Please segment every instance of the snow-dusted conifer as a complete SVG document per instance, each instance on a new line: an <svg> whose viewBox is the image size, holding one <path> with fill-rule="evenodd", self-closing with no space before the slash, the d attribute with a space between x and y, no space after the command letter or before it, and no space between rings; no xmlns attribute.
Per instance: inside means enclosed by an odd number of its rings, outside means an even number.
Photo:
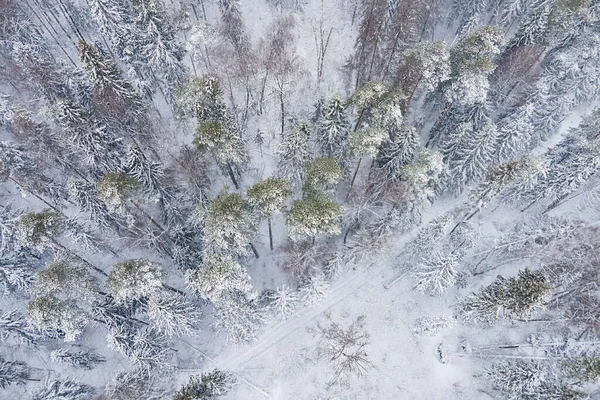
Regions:
<svg viewBox="0 0 600 400"><path fill-rule="evenodd" d="M384 169L387 173L390 179L400 179L399 172L402 167L412 161L416 155L416 152L419 146L419 138L415 128L408 126L402 126L400 130L395 131L391 139L386 140L380 147L376 160L377 166Z"/></svg>
<svg viewBox="0 0 600 400"><path fill-rule="evenodd" d="M83 180L73 180L68 181L69 193L70 197L81 209L83 211L90 213L90 218L102 226L106 226L113 220L109 214L109 210L106 204L101 199L98 192L92 183L87 182Z"/></svg>
<svg viewBox="0 0 600 400"><path fill-rule="evenodd" d="M203 220L204 224L204 239L206 250L216 252L230 252L234 254L244 255L247 254L251 236L256 232L257 226L256 221L247 204L239 194L233 193L229 193L227 188L224 188L215 199L211 201Z"/></svg>
<svg viewBox="0 0 600 400"><path fill-rule="evenodd" d="M235 290L251 295L253 291L249 275L245 268L240 264L229 254L226 253L221 255L212 254L208 254L204 257L203 264L200 268L193 270L189 270L186 276L187 283L193 289L203 298L216 301L225 293Z"/></svg>
<svg viewBox="0 0 600 400"><path fill-rule="evenodd" d="M445 48L446 44L441 40L436 42L423 42L407 52L405 56L405 60L399 71L396 80L401 83L402 87L410 99L420 86L426 92L434 91L440 83L447 80L450 74L449 53Z"/></svg>
<svg viewBox="0 0 600 400"><path fill-rule="evenodd" d="M414 274L414 278L416 282L415 287L416 290L432 295L441 295L450 287L456 283L457 275L456 268L458 264L458 256L451 253L443 253L437 252L430 257L424 258L422 262L417 266L417 270Z"/></svg>
<svg viewBox="0 0 600 400"><path fill-rule="evenodd" d="M486 170L493 161L497 144L497 131L495 125L489 124L484 125L480 130L474 132L469 124L461 124L458 128L449 138L445 148L444 153L448 166L448 174L447 189L457 194L463 191L467 184L474 180L477 180L482 178Z"/></svg>
<svg viewBox="0 0 600 400"><path fill-rule="evenodd" d="M135 333L133 340L133 351L130 355L130 359L139 370L148 371L154 370L163 371L171 368L171 362L172 354L169 341L163 335L153 328L146 328Z"/></svg>
<svg viewBox="0 0 600 400"><path fill-rule="evenodd" d="M353 158L364 157L375 157L377 154L381 145L388 136L384 130L376 128L366 128L357 130L350 133L348 141L348 155Z"/></svg>
<svg viewBox="0 0 600 400"><path fill-rule="evenodd" d="M326 298L329 287L329 283L322 272L316 271L299 287L299 294L300 300L308 306L312 306L322 302Z"/></svg>
<svg viewBox="0 0 600 400"><path fill-rule="evenodd" d="M320 157L306 165L305 169L303 187L303 192L307 193L315 191L320 192L329 192L334 190L336 184L343 178L343 169L336 158L332 157Z"/></svg>
<svg viewBox="0 0 600 400"><path fill-rule="evenodd" d="M88 323L89 319L85 312L72 301L62 301L51 295L43 296L31 301L27 306L27 317L30 323L38 329L43 331L47 329L57 329L61 331L65 334L64 341L74 341L82 334L83 330Z"/></svg>
<svg viewBox="0 0 600 400"><path fill-rule="evenodd" d="M499 53L504 34L501 29L495 26L483 26L465 37L458 44L452 48L450 53L451 69L451 77L450 84L446 90L446 97L449 102L457 102L464 105L471 105L485 100L489 84L487 76L495 68L494 59Z"/></svg>
<svg viewBox="0 0 600 400"><path fill-rule="evenodd" d="M459 306L458 315L464 320L474 319L483 322L491 323L502 316L506 318L526 318L534 311L544 306L547 299L552 289L547 278L542 271L531 271L527 269L519 271L518 277L506 279L501 276L488 286L466 297Z"/></svg>
<svg viewBox="0 0 600 400"><path fill-rule="evenodd" d="M45 388L35 394L32 398L32 400L88 400L93 396L95 392L94 388L88 385L80 384L72 380L55 380L49 382Z"/></svg>
<svg viewBox="0 0 600 400"><path fill-rule="evenodd" d="M19 361L7 361L0 357L0 388L5 389L12 385L25 385L28 380L30 380L30 371L26 363Z"/></svg>
<svg viewBox="0 0 600 400"><path fill-rule="evenodd" d="M285 320L294 313L298 305L298 295L296 291L285 285L279 287L272 296L270 307L274 312L279 319Z"/></svg>
<svg viewBox="0 0 600 400"><path fill-rule="evenodd" d="M93 86L101 91L110 91L123 98L130 99L139 103L139 96L129 82L128 82L121 77L121 72L115 62L101 54L98 49L82 40L80 40L78 46L80 59L84 65L84 68Z"/></svg>
<svg viewBox="0 0 600 400"><path fill-rule="evenodd" d="M162 287L162 283L161 278L162 274L159 268L146 259L133 259L115 264L108 277L107 284L115 300L122 302L131 299L139 299L153 295Z"/></svg>
<svg viewBox="0 0 600 400"><path fill-rule="evenodd" d="M24 245L33 247L41 250L54 240L56 236L60 234L64 227L62 214L47 209L38 213L31 212L23 215L18 222L16 228L17 237Z"/></svg>
<svg viewBox="0 0 600 400"><path fill-rule="evenodd" d="M411 255L415 257L417 256L421 257L425 254L429 254L436 248L443 237L447 234L453 219L449 214L443 214L434 219L418 231L417 235L414 240L411 241L407 247Z"/></svg>
<svg viewBox="0 0 600 400"><path fill-rule="evenodd" d="M518 360L515 362L510 362L506 361L494 364L485 370L485 375L491 382L493 386L497 389L517 397L536 391L546 379L552 379L549 375L550 373L546 367L538 361L534 360Z"/></svg>
<svg viewBox="0 0 600 400"><path fill-rule="evenodd" d="M246 194L250 205L257 211L260 216L267 219L268 222L270 247L273 251L273 239L271 223L271 218L273 214L282 212L285 206L286 201L292 194L289 181L281 178L271 177L257 183L247 190Z"/></svg>
<svg viewBox="0 0 600 400"><path fill-rule="evenodd" d="M211 373L202 373L201 375L191 376L186 384L181 387L174 395L173 400L217 400L217 398L224 396L231 390L232 386L235 382L233 375L225 371L214 369Z"/></svg>
<svg viewBox="0 0 600 400"><path fill-rule="evenodd" d="M11 311L0 314L0 342L4 342L10 337L17 339L20 342L27 344L35 344L38 336L31 328L27 322L26 317L16 310Z"/></svg>
<svg viewBox="0 0 600 400"><path fill-rule="evenodd" d="M148 314L153 324L159 332L163 333L169 336L177 336L192 335L196 333L201 314L198 307L190 302L180 294L164 293L150 297L148 301Z"/></svg>
<svg viewBox="0 0 600 400"><path fill-rule="evenodd" d="M326 157L335 157L339 159L343 155L346 144L348 133L350 128L348 119L346 115L343 103L339 97L334 97L329 103L319 122L317 141L321 150L321 154Z"/></svg>
<svg viewBox="0 0 600 400"><path fill-rule="evenodd" d="M32 292L39 295L55 295L62 294L68 298L79 299L83 299L93 297L97 290L97 284L93 278L85 267L70 260L66 259L61 259L50 264L45 268L37 273L31 288Z"/></svg>
<svg viewBox="0 0 600 400"><path fill-rule="evenodd" d="M304 165L311 161L312 155L310 145L310 134L307 124L301 123L284 136L280 145L278 164L278 174L290 181L294 187L299 187L303 179Z"/></svg>
<svg viewBox="0 0 600 400"><path fill-rule="evenodd" d="M148 193L164 195L165 194L162 183L162 178L164 174L164 168L160 163L149 160L137 145L130 144L127 149L125 172L140 182L141 182Z"/></svg>
<svg viewBox="0 0 600 400"><path fill-rule="evenodd" d="M307 237L314 237L321 234L338 234L341 232L340 225L340 220L342 209L340 205L332 201L324 194L311 192L302 199L294 202L293 206L286 219L286 224L290 237L294 238Z"/></svg>
<svg viewBox="0 0 600 400"><path fill-rule="evenodd" d="M79 351L72 351L67 348L60 348L50 352L50 359L54 362L70 365L74 367L83 369L90 370L96 367L107 360L99 354L92 351L85 350Z"/></svg>
<svg viewBox="0 0 600 400"><path fill-rule="evenodd" d="M217 329L222 330L226 333L228 340L234 343L251 342L257 339L261 328L265 321L265 315L264 310L260 309L255 300L249 299L247 295L237 290L233 290L223 294L214 304L215 308L215 314L217 319L216 324Z"/></svg>
<svg viewBox="0 0 600 400"><path fill-rule="evenodd" d="M138 180L119 172L111 172L104 174L97 184L97 190L98 196L106 205L110 211L117 212L122 212L125 205L129 199L141 185Z"/></svg>

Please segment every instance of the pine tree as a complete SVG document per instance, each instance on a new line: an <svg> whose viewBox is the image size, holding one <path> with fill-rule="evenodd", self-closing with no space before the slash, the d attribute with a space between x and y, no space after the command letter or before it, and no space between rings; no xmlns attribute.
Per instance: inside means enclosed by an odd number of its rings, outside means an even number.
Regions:
<svg viewBox="0 0 600 400"><path fill-rule="evenodd" d="M92 277L86 268L67 259L63 259L52 263L43 270L37 273L31 289L34 294L43 295L55 295L62 294L68 298L75 299L89 299L94 297L98 291L97 283Z"/></svg>
<svg viewBox="0 0 600 400"><path fill-rule="evenodd" d="M310 147L310 134L306 124L301 123L290 132L283 137L278 154L278 162L277 166L278 174L284 178L288 179L291 183L293 187L300 187L303 177L304 166L313 159Z"/></svg>
<svg viewBox="0 0 600 400"><path fill-rule="evenodd" d="M203 264L200 268L188 271L186 278L188 285L203 298L213 301L217 301L224 294L235 290L253 297L253 289L250 280L250 276L244 267L236 261L228 254L218 255L208 254L204 257Z"/></svg>
<svg viewBox="0 0 600 400"><path fill-rule="evenodd" d="M501 29L495 26L483 26L462 39L450 52L451 76L446 92L446 98L451 103L457 102L458 104L471 105L485 100L489 84L487 76L492 72L495 66L494 62L495 56L500 53L500 47L504 35Z"/></svg>
<svg viewBox="0 0 600 400"><path fill-rule="evenodd" d="M218 252L231 252L235 254L243 255L248 254L248 246L251 245L250 239L256 230L256 222L247 204L239 194L229 193L227 188L224 188L215 199L211 201L206 212L203 219L204 229L204 243L207 251Z"/></svg>
<svg viewBox="0 0 600 400"><path fill-rule="evenodd" d="M94 352L85 350L74 352L66 348L60 348L50 353L50 359L54 362L70 365L74 367L88 370L92 370L100 364L106 361L106 359L100 355Z"/></svg>
<svg viewBox="0 0 600 400"><path fill-rule="evenodd" d="M332 157L341 158L344 153L348 134L350 128L349 123L342 100L338 97L334 97L329 103L319 122L317 137L317 142L324 157Z"/></svg>
<svg viewBox="0 0 600 400"><path fill-rule="evenodd" d="M31 212L23 215L18 222L16 228L17 237L22 244L36 248L40 250L47 246L49 242L52 243L58 235L62 232L64 227L62 215L47 209L38 213Z"/></svg>
<svg viewBox="0 0 600 400"><path fill-rule="evenodd" d="M72 380L66 380L60 381L56 380L54 381L50 381L45 388L35 394L32 398L32 400L88 400L93 396L95 391L94 388L88 385L80 384Z"/></svg>
<svg viewBox="0 0 600 400"><path fill-rule="evenodd" d="M69 193L71 198L80 208L83 212L89 212L91 220L103 227L108 227L112 223L116 221L110 214L106 203L100 197L100 195L92 183L87 182L83 180L70 180L68 183Z"/></svg>
<svg viewBox="0 0 600 400"><path fill-rule="evenodd" d="M271 218L273 214L280 213L284 210L286 199L292 195L289 182L284 179L272 177L257 183L247 190L246 194L250 205L255 209L262 218L267 218L269 233L269 237L270 249L273 250L273 239L271 223Z"/></svg>
<svg viewBox="0 0 600 400"><path fill-rule="evenodd" d="M117 301L122 302L131 299L137 300L154 295L163 285L161 280L162 274L158 267L145 259L134 259L115 264L108 277L107 284L111 293Z"/></svg>
<svg viewBox="0 0 600 400"><path fill-rule="evenodd" d="M157 331L171 337L176 336L193 335L197 332L201 314L197 306L188 301L185 297L178 294L164 293L157 296L152 296L148 301L148 314Z"/></svg>
<svg viewBox="0 0 600 400"><path fill-rule="evenodd" d="M427 93L434 91L439 85L450 77L450 68L449 55L445 48L447 43L441 41L436 42L424 43L419 45L407 52L403 63L400 67L395 81L401 85L403 91L408 95L408 103L420 86Z"/></svg>
<svg viewBox="0 0 600 400"><path fill-rule="evenodd" d="M335 193L335 187L343 177L343 169L336 158L332 157L319 157L305 166L304 180L303 185L303 191L306 195L311 192L330 192Z"/></svg>
<svg viewBox="0 0 600 400"><path fill-rule="evenodd" d="M27 317L30 323L39 330L56 329L63 332L65 341L74 341L82 334L85 327L89 323L89 318L84 311L80 308L72 301L62 301L51 295L47 295L38 298L28 303L27 308Z"/></svg>
<svg viewBox="0 0 600 400"><path fill-rule="evenodd" d="M286 223L290 237L297 238L309 236L314 237L321 234L331 234L335 235L341 233L340 226L340 219L342 210L340 205L329 199L325 194L319 193L309 193L303 199L295 201L292 208L287 217Z"/></svg>
<svg viewBox="0 0 600 400"><path fill-rule="evenodd" d="M518 108L498 122L498 131L497 160L502 161L508 161L521 154L528 149L532 139L534 128L532 122L534 111L534 106L531 101Z"/></svg>
<svg viewBox="0 0 600 400"><path fill-rule="evenodd" d="M422 262L417 266L417 272L413 274L416 281L415 288L417 290L432 295L441 295L450 287L456 283L457 275L456 268L458 264L458 256L452 253L443 253L437 252L430 257L424 258Z"/></svg>
<svg viewBox="0 0 600 400"><path fill-rule="evenodd" d="M5 389L12 385L24 385L30 380L30 371L26 363L19 361L7 361L0 357L0 388Z"/></svg>
<svg viewBox="0 0 600 400"><path fill-rule="evenodd" d="M97 188L98 196L109 209L114 212L122 212L125 205L130 198L141 185L137 180L119 172L110 172L103 175L103 177L97 182Z"/></svg>
<svg viewBox="0 0 600 400"><path fill-rule="evenodd" d="M224 396L230 391L235 381L234 377L230 373L216 369L209 373L203 373L199 376L191 376L188 382L175 393L172 400L217 400L217 398Z"/></svg>

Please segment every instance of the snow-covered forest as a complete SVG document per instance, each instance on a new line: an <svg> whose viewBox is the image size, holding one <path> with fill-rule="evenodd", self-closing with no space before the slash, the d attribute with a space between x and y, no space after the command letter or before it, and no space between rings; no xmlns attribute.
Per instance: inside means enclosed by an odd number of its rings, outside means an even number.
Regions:
<svg viewBox="0 0 600 400"><path fill-rule="evenodd" d="M600 0L0 0L0 400L424 399L599 399L600 391Z"/></svg>

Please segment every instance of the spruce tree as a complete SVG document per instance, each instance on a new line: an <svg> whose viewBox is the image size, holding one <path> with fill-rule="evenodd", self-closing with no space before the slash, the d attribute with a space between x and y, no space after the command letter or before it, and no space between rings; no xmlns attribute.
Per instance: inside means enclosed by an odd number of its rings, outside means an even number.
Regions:
<svg viewBox="0 0 600 400"><path fill-rule="evenodd" d="M338 97L334 97L327 106L319 122L317 141L323 156L341 158L344 153L348 134L350 128L349 123L342 100Z"/></svg>
<svg viewBox="0 0 600 400"><path fill-rule="evenodd" d="M224 396L230 391L235 381L234 377L230 373L216 369L209 373L202 373L201 375L191 376L188 382L176 392L172 400L217 400L217 398Z"/></svg>
<svg viewBox="0 0 600 400"><path fill-rule="evenodd" d="M304 166L313 159L310 144L310 134L308 127L305 123L299 123L292 131L287 133L283 138L278 153L278 162L277 167L279 175L289 180L294 188L300 187L303 177Z"/></svg>
<svg viewBox="0 0 600 400"><path fill-rule="evenodd" d="M7 361L0 357L0 388L5 389L12 385L24 385L30 380L36 380L30 378L30 371L26 363L19 361Z"/></svg>

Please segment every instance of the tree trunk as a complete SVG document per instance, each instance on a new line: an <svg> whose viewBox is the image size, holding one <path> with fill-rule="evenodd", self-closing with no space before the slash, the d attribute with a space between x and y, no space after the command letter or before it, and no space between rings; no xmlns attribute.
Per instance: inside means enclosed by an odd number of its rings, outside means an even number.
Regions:
<svg viewBox="0 0 600 400"><path fill-rule="evenodd" d="M280 105L281 113L281 134L282 138L284 136L285 122L285 108L283 96L283 86L279 92Z"/></svg>
<svg viewBox="0 0 600 400"><path fill-rule="evenodd" d="M361 165L362 159L362 157L360 157L358 162L352 178L350 185L350 189L352 188L356 178L358 172ZM349 189L348 193L350 191Z"/></svg>
<svg viewBox="0 0 600 400"><path fill-rule="evenodd" d="M269 216L267 220L268 224L269 242L270 246L270 250L273 251L274 249L273 243L272 228L271 221L271 217Z"/></svg>
<svg viewBox="0 0 600 400"><path fill-rule="evenodd" d="M239 189L239 186L234 174L234 172L232 168L230 163L228 163L227 166L228 173L236 189Z"/></svg>
<svg viewBox="0 0 600 400"><path fill-rule="evenodd" d="M108 278L108 274L85 259L59 242L54 238L48 238L52 243L66 252L71 255L78 259L91 268L102 275Z"/></svg>
<svg viewBox="0 0 600 400"><path fill-rule="evenodd" d="M251 241L249 244L257 260L259 258L259 254L256 249L256 248Z"/></svg>
<svg viewBox="0 0 600 400"><path fill-rule="evenodd" d="M163 283L162 285L163 287L164 288L172 292L180 294L180 295L185 296L185 293L182 291L178 289L172 287L168 285Z"/></svg>

